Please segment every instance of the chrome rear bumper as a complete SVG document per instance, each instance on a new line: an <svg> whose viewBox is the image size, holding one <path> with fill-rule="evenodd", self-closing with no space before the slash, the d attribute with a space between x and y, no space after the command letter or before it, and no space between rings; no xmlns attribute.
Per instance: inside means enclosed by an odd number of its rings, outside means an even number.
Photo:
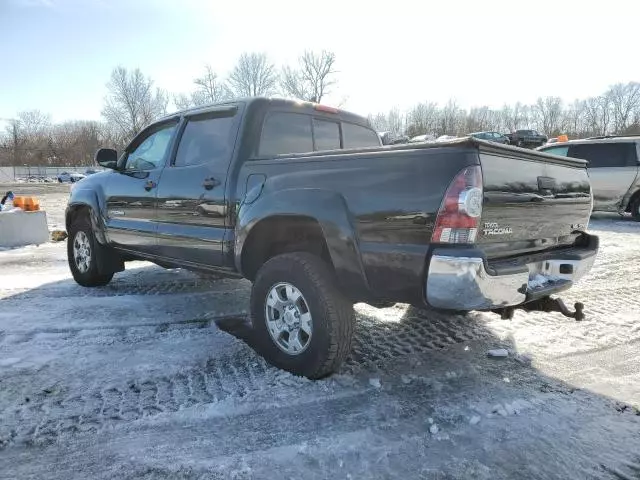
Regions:
<svg viewBox="0 0 640 480"><path fill-rule="evenodd" d="M597 252L597 237L591 237L590 246L583 249L572 249L568 251L545 255L528 263L514 264L500 273L487 268L487 262L481 252L472 250L460 251L449 248L436 249L431 258L425 284L426 292L425 297L428 305L435 308L459 310L487 310L518 305L530 300L565 290L570 287L590 270L595 260Z"/></svg>

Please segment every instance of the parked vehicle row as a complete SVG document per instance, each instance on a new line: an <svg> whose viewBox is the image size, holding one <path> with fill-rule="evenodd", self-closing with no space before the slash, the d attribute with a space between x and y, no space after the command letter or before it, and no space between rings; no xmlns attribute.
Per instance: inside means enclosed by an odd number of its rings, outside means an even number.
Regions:
<svg viewBox="0 0 640 480"><path fill-rule="evenodd" d="M360 301L382 306L395 302L455 311L494 310L509 318L515 309L561 311L560 304L548 296L568 288L592 267L598 247L598 238L585 232L593 202L584 160L512 148L470 137L442 142L382 146L380 138L363 117L325 106L278 99L253 98L178 112L153 123L136 136L121 155L111 149L99 149L95 160L108 171L89 176L72 189L66 214L69 265L75 281L86 287L106 285L128 260L143 259L162 265L247 278L253 283L250 310L258 350L269 362L294 373L316 379L335 371L350 351L354 327L353 304ZM581 310L569 313L563 312L581 319Z"/></svg>
<svg viewBox="0 0 640 480"><path fill-rule="evenodd" d="M479 139L501 144L510 144L525 148L534 148L544 145L547 141L547 137L538 133L534 130L516 130L514 133L504 134L494 131L485 131L469 133L468 136ZM426 134L414 137L405 142L395 142L398 143L409 143L429 141L441 141L454 139L458 137L450 135L443 135L437 138L430 135ZM393 142L388 142L387 145Z"/></svg>

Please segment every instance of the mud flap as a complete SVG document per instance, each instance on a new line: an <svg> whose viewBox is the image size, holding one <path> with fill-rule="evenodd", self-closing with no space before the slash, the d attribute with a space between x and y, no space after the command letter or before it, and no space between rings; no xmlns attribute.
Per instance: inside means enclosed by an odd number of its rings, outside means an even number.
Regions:
<svg viewBox="0 0 640 480"><path fill-rule="evenodd" d="M97 266L98 270L101 274L108 274L120 272L125 269L124 262L120 255L112 249L104 246L97 242L95 242Z"/></svg>

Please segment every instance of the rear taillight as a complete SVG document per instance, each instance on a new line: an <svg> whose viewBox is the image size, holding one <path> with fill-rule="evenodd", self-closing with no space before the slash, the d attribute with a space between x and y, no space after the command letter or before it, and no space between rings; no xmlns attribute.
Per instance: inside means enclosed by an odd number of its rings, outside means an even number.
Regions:
<svg viewBox="0 0 640 480"><path fill-rule="evenodd" d="M483 198L482 179L482 174L480 166L472 166L466 168L459 173L448 187L438 214L432 238L432 243L469 244L474 243L477 235L482 209Z"/></svg>

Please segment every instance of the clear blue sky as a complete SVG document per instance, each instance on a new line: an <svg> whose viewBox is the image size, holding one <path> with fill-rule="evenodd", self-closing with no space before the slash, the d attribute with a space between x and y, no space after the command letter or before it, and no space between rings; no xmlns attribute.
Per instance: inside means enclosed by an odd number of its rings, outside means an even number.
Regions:
<svg viewBox="0 0 640 480"><path fill-rule="evenodd" d="M293 61L305 48L333 50L337 56L340 84L326 102L335 104L346 99L345 108L364 114L429 100L442 103L454 96L463 107L486 104L497 107L506 102L533 102L538 96L557 95L568 101L603 92L612 82L640 81L640 64L637 60L639 2L612 0L590 4L574 0L522 2L516 0L424 2L417 0L387 0L383 2L344 0L304 1L266 0L227 1L209 0L0 0L0 118L14 117L21 110L38 109L51 114L55 121L78 118L99 119L110 71L117 64L130 68L138 67L161 87L173 93L187 92L207 62L224 76L242 51L264 51L278 64Z"/></svg>

